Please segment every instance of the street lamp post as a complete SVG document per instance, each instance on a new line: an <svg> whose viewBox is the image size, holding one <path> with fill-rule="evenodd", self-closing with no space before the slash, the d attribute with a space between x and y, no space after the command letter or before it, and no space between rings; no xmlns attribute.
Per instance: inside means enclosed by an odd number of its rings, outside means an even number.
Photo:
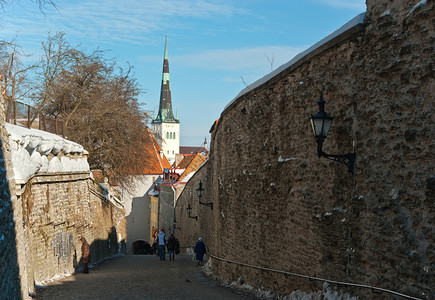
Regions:
<svg viewBox="0 0 435 300"><path fill-rule="evenodd" d="M189 203L187 209L188 213L188 217L191 218L196 219L194 220L198 221L198 216L191 216L191 211L192 209Z"/></svg>
<svg viewBox="0 0 435 300"><path fill-rule="evenodd" d="M322 147L323 143L327 136L332 123L334 117L330 116L326 113L324 108L326 103L321 94L319 99L317 103L319 107L319 112L316 114L311 116L311 125L316 139L317 145L317 154L319 158L322 157L344 164L348 167L348 172L354 173L354 168L356 156L355 152L341 155L328 154L322 151Z"/></svg>
<svg viewBox="0 0 435 300"><path fill-rule="evenodd" d="M199 186L200 187L196 189L198 198L199 198L199 203L200 205L204 205L210 207L211 210L213 210L213 204L212 202L206 203L202 202L201 200L203 196L204 190L202 187L202 181L200 181Z"/></svg>

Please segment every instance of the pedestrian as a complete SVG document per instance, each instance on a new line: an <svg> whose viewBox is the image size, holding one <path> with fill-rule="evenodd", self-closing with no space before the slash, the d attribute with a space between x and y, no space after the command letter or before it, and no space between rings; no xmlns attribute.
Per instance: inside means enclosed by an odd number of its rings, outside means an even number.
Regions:
<svg viewBox="0 0 435 300"><path fill-rule="evenodd" d="M156 254L157 257L158 254L158 249L157 242L155 239L152 246L152 254Z"/></svg>
<svg viewBox="0 0 435 300"><path fill-rule="evenodd" d="M165 234L163 229L162 228L158 235L158 239L159 251L160 261L165 260L165 249L167 241L167 238Z"/></svg>
<svg viewBox="0 0 435 300"><path fill-rule="evenodd" d="M172 261L170 260L174 261L175 259L176 242L176 238L175 238L174 234L171 234L170 238L168 239L167 246L168 251L169 255L169 260Z"/></svg>
<svg viewBox="0 0 435 300"><path fill-rule="evenodd" d="M82 262L84 267L83 272L83 273L88 274L89 272L88 265L90 262L90 247L85 238L81 236L80 240L82 243L81 252L82 250Z"/></svg>
<svg viewBox="0 0 435 300"><path fill-rule="evenodd" d="M175 253L177 256L180 252L180 246L179 241L176 237L175 240Z"/></svg>
<svg viewBox="0 0 435 300"><path fill-rule="evenodd" d="M206 253L206 247L201 237L198 240L198 241L195 246L194 251L196 255L196 258L198 262L197 264L198 266L202 266L203 264L203 258Z"/></svg>

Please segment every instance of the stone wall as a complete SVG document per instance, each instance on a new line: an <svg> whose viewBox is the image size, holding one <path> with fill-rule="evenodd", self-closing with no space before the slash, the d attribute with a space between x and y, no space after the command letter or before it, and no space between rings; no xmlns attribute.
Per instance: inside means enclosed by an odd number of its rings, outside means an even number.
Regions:
<svg viewBox="0 0 435 300"><path fill-rule="evenodd" d="M199 223L185 217L185 209L181 209L181 238L190 231L204 236L211 253L220 257L248 264L328 279L376 286L427 299L435 297L435 200L435 117L433 113L435 95L434 64L434 2L416 1L380 1L368 0L366 17L362 25L340 35L256 87L251 87L224 110L213 133L205 188L210 201L215 203L214 211L204 206L191 212L199 214ZM285 294L298 289L309 291L321 289L322 282L278 274L213 260L213 272L228 281L240 278L251 286ZM355 174L349 173L344 165L316 156L316 145L308 119L319 110L316 103L321 91L326 102L326 111L335 117L330 133L324 144L324 152L338 154L356 151ZM376 294L366 289L354 288L349 290L352 294L372 298L390 298L392 294ZM197 185L192 178L184 192L192 194ZM195 199L191 194L185 197Z"/></svg>
<svg viewBox="0 0 435 300"><path fill-rule="evenodd" d="M184 253L188 248L192 248L195 244L199 237L203 237L205 243L207 244L210 239L210 230L213 228L210 223L210 219L213 215L209 207L199 205L199 201L196 190L199 186L199 182L202 181L203 187L207 185L207 169L208 163L205 163L201 168L197 170L194 176L188 181L178 199L175 208L175 217L177 222L177 226L182 229L175 229L175 236L179 239L181 250ZM210 202L209 191L205 189L204 193L203 202ZM191 216L198 216L198 221L192 218L188 218L187 208L190 203L191 209Z"/></svg>
<svg viewBox="0 0 435 300"><path fill-rule="evenodd" d="M1 98L0 113L0 192L0 299L29 299L37 287L56 279L67 276L81 269L81 245L79 238L84 235L91 247L91 265L125 252L126 227L123 208L104 197L102 188L91 180L89 172L47 173L37 173L26 182L17 184L14 177L8 133L5 127L4 102Z"/></svg>
<svg viewBox="0 0 435 300"><path fill-rule="evenodd" d="M22 206L22 217L16 220L17 224L26 229L25 239L17 247L21 250L25 249L26 255L25 264L21 264L20 268L25 270L29 292L32 293L33 285L40 286L54 279L70 275L81 268L81 246L80 237L85 237L90 245L91 253L91 264L95 264L111 257L121 254L125 254L126 227L123 209L115 206L105 198L100 185L94 183L90 178L88 172L82 173L48 174L37 174L31 178L18 194L18 201Z"/></svg>
<svg viewBox="0 0 435 300"><path fill-rule="evenodd" d="M20 274L18 264L18 256L15 238L16 236L13 205L10 188L14 187L12 169L10 156L10 152L5 124L5 109L4 100L0 92L0 181L0 299L6 299L9 297L12 299L21 299Z"/></svg>

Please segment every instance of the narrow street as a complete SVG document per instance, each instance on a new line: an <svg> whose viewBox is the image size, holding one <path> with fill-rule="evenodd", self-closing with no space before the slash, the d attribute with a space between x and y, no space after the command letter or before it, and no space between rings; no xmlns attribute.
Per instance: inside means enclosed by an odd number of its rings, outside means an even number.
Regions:
<svg viewBox="0 0 435 300"><path fill-rule="evenodd" d="M177 255L175 261L169 261L167 256L165 261L160 261L156 255L128 255L114 259L90 269L89 274L78 273L72 276L53 283L41 289L37 290L36 299L95 299L194 299L205 299L210 300L217 299L255 299L254 295L247 295L232 289L223 287L208 278L201 272L201 268L196 266L196 262L192 261L192 255Z"/></svg>

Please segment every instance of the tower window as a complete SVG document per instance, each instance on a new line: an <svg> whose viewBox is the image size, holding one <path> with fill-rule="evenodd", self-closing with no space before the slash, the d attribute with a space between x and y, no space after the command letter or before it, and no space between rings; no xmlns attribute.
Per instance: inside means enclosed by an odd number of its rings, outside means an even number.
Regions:
<svg viewBox="0 0 435 300"><path fill-rule="evenodd" d="M175 139L175 131L173 134L173 139Z"/></svg>
<svg viewBox="0 0 435 300"><path fill-rule="evenodd" d="M169 139L169 133L167 132L166 134L166 138Z"/></svg>

